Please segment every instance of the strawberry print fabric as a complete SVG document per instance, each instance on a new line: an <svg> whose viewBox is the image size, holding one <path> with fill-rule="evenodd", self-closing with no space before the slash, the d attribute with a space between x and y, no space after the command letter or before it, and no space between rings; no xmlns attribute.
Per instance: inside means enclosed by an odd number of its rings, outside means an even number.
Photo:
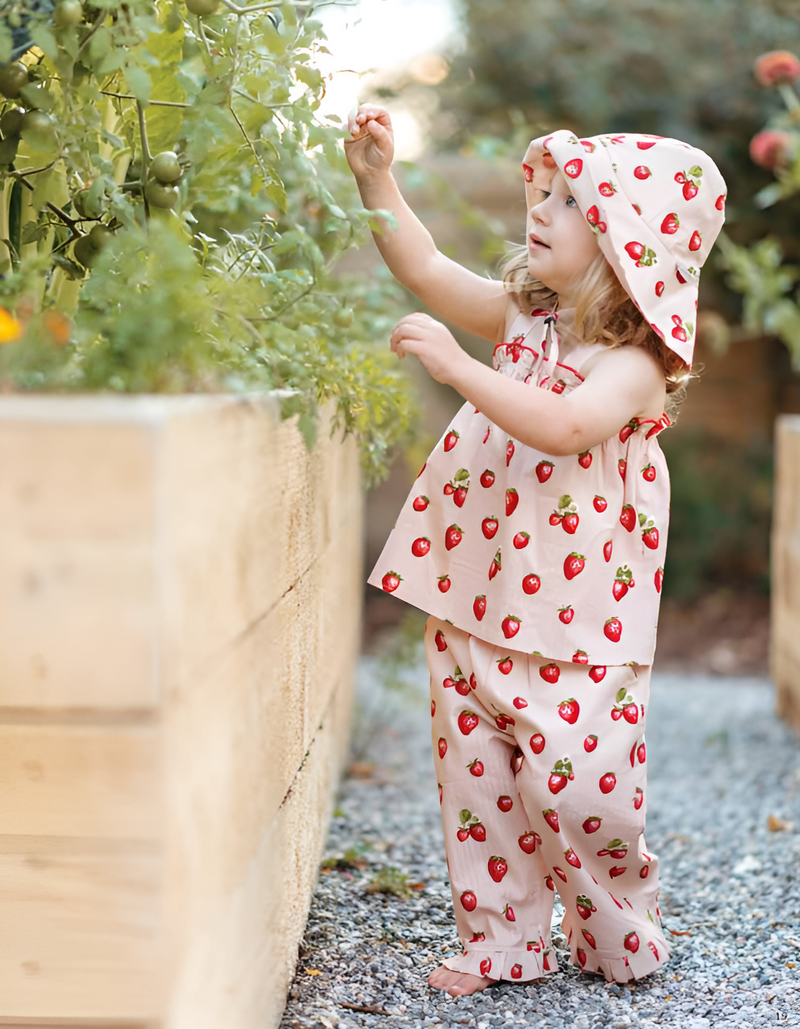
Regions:
<svg viewBox="0 0 800 1029"><path fill-rule="evenodd" d="M597 135L582 140L566 129L533 141L528 155L538 153L539 163L552 158L567 179L573 197L595 233L602 252L653 330L691 367L695 336L699 273L722 226L727 187L716 165L705 152L675 139L639 134ZM525 167L526 179L530 180L532 167Z"/></svg>
<svg viewBox="0 0 800 1029"><path fill-rule="evenodd" d="M659 420L633 420L616 435L580 455L552 456L516 442L467 402L440 439L413 487L368 582L490 643L577 664L653 663L669 514L669 482L667 465L656 436L671 423L665 413ZM568 363L560 362L555 317L543 310L521 315L512 326L511 339L495 348L494 367L498 373L565 395L582 384L581 366L604 344L581 345L570 353Z"/></svg>
<svg viewBox="0 0 800 1029"><path fill-rule="evenodd" d="M570 942L570 963L618 982L641 978L667 962L671 952L661 930L658 903L658 858L647 850L644 835L646 807L646 747L644 729L649 693L650 667L635 664L591 669L494 646L431 616L426 627L426 648L431 676L432 735L454 909L464 953L444 962L452 969L495 979L524 981L554 974L559 966L549 937L555 891L567 909L561 924Z"/></svg>

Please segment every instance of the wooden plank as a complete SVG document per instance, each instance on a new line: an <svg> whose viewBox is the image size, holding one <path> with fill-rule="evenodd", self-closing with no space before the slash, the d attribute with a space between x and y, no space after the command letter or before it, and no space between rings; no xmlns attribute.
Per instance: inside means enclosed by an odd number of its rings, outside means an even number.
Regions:
<svg viewBox="0 0 800 1029"><path fill-rule="evenodd" d="M58 724L46 725L0 724L0 825L5 835L29 836L98 837L121 840L156 840L161 832L161 776L160 729L153 724L125 726Z"/></svg>
<svg viewBox="0 0 800 1029"><path fill-rule="evenodd" d="M110 841L3 835L0 839L0 908L3 918L3 931L0 935L0 1002L4 1018L146 1020L155 1017L162 1003L160 975L161 856L158 847L137 841Z"/></svg>
<svg viewBox="0 0 800 1029"><path fill-rule="evenodd" d="M800 601L800 417L784 415L776 420L774 505L771 545L771 617L770 668L777 690L777 712L800 731Z"/></svg>

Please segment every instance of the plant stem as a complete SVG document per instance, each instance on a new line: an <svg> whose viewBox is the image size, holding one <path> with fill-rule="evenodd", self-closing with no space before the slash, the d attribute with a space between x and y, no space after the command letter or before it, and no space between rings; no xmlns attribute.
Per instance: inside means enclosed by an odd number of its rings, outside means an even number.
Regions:
<svg viewBox="0 0 800 1029"><path fill-rule="evenodd" d="M800 111L800 101L793 87L787 83L780 83L777 88L783 99L788 110L793 113Z"/></svg>
<svg viewBox="0 0 800 1029"><path fill-rule="evenodd" d="M144 112L144 107L141 101L136 100L142 151L142 163L141 178L143 185L143 195L145 210L145 215L149 220L150 214L149 205L144 191L147 183L150 162L151 158L147 136Z"/></svg>
<svg viewBox="0 0 800 1029"><path fill-rule="evenodd" d="M179 108L188 108L192 105L180 102L172 102L152 100L148 103L152 106L161 106ZM136 96L129 94L122 94L106 90L99 90L102 94L119 99L136 100Z"/></svg>

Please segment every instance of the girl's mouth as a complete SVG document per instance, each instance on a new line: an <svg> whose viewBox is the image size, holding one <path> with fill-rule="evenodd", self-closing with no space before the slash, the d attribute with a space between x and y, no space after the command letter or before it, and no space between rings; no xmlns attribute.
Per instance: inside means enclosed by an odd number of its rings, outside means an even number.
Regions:
<svg viewBox="0 0 800 1029"><path fill-rule="evenodd" d="M551 248L536 236L533 234L529 234L529 249L549 249Z"/></svg>

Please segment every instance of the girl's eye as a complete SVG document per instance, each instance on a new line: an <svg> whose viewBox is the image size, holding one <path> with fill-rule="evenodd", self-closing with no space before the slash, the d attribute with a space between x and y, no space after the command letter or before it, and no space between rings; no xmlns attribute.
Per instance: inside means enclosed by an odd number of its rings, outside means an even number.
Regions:
<svg viewBox="0 0 800 1029"><path fill-rule="evenodd" d="M569 196L568 198L567 196L566 202L567 206L578 207L577 203L573 197Z"/></svg>

